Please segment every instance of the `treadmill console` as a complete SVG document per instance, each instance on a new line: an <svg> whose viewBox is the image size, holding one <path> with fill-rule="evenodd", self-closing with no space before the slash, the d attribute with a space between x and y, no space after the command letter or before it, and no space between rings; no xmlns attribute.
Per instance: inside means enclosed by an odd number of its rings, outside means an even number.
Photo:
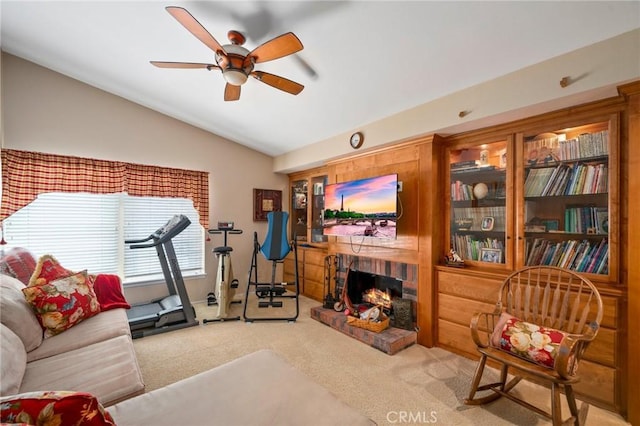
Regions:
<svg viewBox="0 0 640 426"><path fill-rule="evenodd" d="M230 221L232 222L218 222L217 229L221 231L229 231L234 229L234 222Z"/></svg>

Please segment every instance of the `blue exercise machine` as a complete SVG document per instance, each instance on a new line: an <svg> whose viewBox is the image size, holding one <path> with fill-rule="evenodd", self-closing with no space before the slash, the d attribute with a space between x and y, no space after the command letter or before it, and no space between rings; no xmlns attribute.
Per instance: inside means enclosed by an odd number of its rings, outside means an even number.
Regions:
<svg viewBox="0 0 640 426"><path fill-rule="evenodd" d="M291 244L287 238L287 225L289 216L287 212L271 212L267 213L268 227L267 235L262 245L259 244L257 232L254 232L254 248L247 286L243 316L246 322L277 320L295 321L299 314L299 287L297 249L295 238ZM259 317L249 316L247 312L250 290L254 288L255 294L258 298L258 308L283 308L283 299L295 299L295 312L290 315ZM277 265L283 263L285 258L292 250L294 254L295 274L295 283L276 282L276 273ZM258 252L272 263L271 282L258 282ZM291 292L286 288L293 283L294 288Z"/></svg>

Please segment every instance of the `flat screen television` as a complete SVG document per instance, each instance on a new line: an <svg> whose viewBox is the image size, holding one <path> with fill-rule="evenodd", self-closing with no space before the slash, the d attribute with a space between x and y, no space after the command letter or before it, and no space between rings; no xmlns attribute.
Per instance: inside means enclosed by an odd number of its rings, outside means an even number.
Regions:
<svg viewBox="0 0 640 426"><path fill-rule="evenodd" d="M385 175L325 185L325 209L323 215L323 234L330 236L359 236L396 239L398 174Z"/></svg>

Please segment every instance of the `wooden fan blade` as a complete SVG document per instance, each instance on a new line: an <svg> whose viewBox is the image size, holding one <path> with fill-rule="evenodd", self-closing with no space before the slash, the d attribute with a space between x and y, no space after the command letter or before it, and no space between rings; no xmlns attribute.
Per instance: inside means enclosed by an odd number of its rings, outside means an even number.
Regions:
<svg viewBox="0 0 640 426"><path fill-rule="evenodd" d="M168 68L191 69L206 69L210 70L215 69L220 69L220 67L216 65L212 64L202 63L174 62L158 61L150 61L151 64L157 67L162 68Z"/></svg>
<svg viewBox="0 0 640 426"><path fill-rule="evenodd" d="M259 71L255 71L250 74L258 80L273 87L292 94L295 95L299 94L304 88L304 86L298 83L276 75L264 72Z"/></svg>
<svg viewBox="0 0 640 426"><path fill-rule="evenodd" d="M239 99L240 97L241 90L241 86L237 86L227 83L225 88L224 99L226 101L235 101Z"/></svg>
<svg viewBox="0 0 640 426"><path fill-rule="evenodd" d="M226 52L222 46L218 42L188 11L181 7L169 6L165 8L175 19L197 38L215 52L226 56Z"/></svg>
<svg viewBox="0 0 640 426"><path fill-rule="evenodd" d="M254 58L254 63L259 63L274 60L297 52L303 49L303 46L301 42L293 33L289 32L266 42L256 48L246 56Z"/></svg>

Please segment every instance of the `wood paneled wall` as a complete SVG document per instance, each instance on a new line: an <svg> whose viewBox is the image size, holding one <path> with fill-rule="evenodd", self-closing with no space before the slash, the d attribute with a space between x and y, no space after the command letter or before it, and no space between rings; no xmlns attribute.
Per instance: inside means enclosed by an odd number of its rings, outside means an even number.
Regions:
<svg viewBox="0 0 640 426"><path fill-rule="evenodd" d="M398 178L403 184L403 189L399 196L399 207L398 232L396 240L377 240L366 238L329 237L328 248L329 254L341 253L382 259L418 265L418 329L418 342L425 346L433 346L435 342L433 333L434 323L433 263L442 251L442 235L432 230L442 228L438 207L442 199L442 189L438 182L438 166L442 162L438 156L443 139L435 134L405 143L336 161L327 164L328 183L333 183L394 173L398 173Z"/></svg>

